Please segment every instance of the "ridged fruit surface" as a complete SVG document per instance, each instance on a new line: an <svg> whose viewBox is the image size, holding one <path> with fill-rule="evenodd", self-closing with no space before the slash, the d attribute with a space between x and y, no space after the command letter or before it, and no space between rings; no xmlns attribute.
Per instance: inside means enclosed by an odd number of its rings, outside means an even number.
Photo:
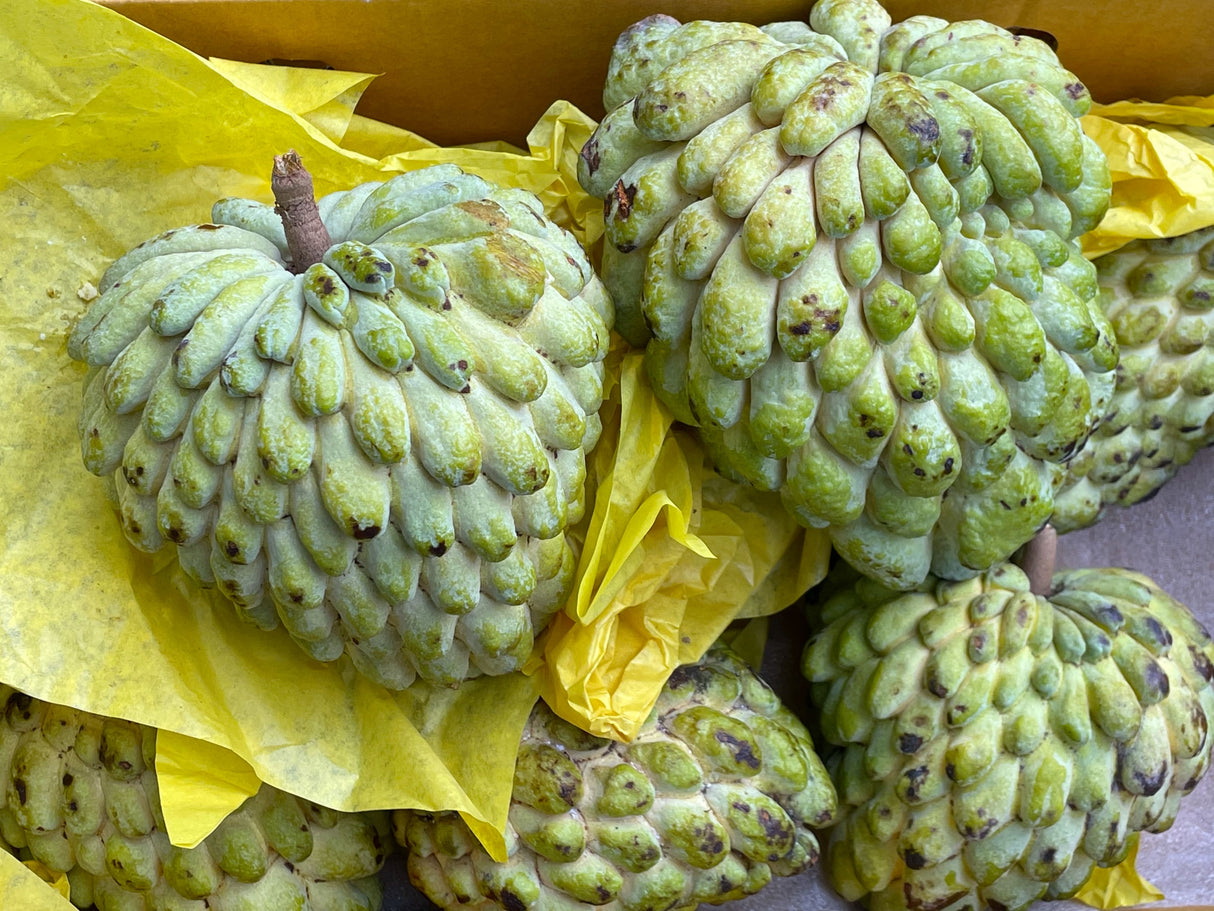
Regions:
<svg viewBox="0 0 1214 911"><path fill-rule="evenodd" d="M1061 464L1082 445L1107 405L1118 355L1112 332L1097 303L1095 273L1072 241L1098 223L1109 205L1110 177L1104 155L1078 124L1091 102L1087 90L1044 43L978 20L953 23L921 15L896 24L874 0L818 0L805 23L744 24L649 17L626 30L615 44L603 94L607 115L582 151L579 180L607 206L603 276L617 307L617 327L633 344L644 345L652 384L678 420L696 426L722 474L781 494L786 507L805 526L828 528L836 548L852 565L892 587L911 589L929 574L956 579L971 577L1010 555L1050 518Z"/></svg>
<svg viewBox="0 0 1214 911"><path fill-rule="evenodd" d="M1095 260L1100 288L1100 303L1116 334L1121 353L1116 388L1104 419L1079 454L1067 466L1067 476L1056 500L1052 524L1062 532L1089 526L1099 519L1106 505L1133 505L1151 496L1203 447L1214 443L1214 226L1167 240L1135 241Z"/></svg>
<svg viewBox="0 0 1214 911"><path fill-rule="evenodd" d="M386 813L348 814L324 808L266 786L225 819L203 843L189 850L172 846L165 831L154 767L155 729L39 701L7 687L0 687L4 715L0 722L0 762L6 797L0 808L0 847L22 859L39 861L55 874L67 874L74 906L102 911L376 911L382 906L378 873L391 846Z"/></svg>
<svg viewBox="0 0 1214 911"><path fill-rule="evenodd" d="M533 911L598 907L610 911L670 911L723 902L755 893L774 877L797 874L818 860L818 844L810 828L829 824L835 812L835 793L804 727L757 676L733 654L716 648L699 663L677 668L662 692L652 714L634 741L627 745L593 737L560 720L541 702L525 728L517 761L507 832L508 861L494 863L457 815L398 811L393 820L398 840L409 848L408 868L412 881L442 909Z"/></svg>
<svg viewBox="0 0 1214 911"><path fill-rule="evenodd" d="M950 911L989 909L1020 911L1036 900L1069 897L1086 881L1094 865L1112 866L1124 859L1132 833L1165 831L1210 764L1214 710L1214 643L1188 610L1142 576L1121 569L1079 570L1055 574L1049 598L1032 595L1023 571L1003 563L978 578L961 582L928 582L917 592L897 593L864 581L842 587L821 606L822 629L809 642L802 658L826 739L840 748L827 761L840 796L840 822L826 833L824 871L841 896L879 910Z"/></svg>
<svg viewBox="0 0 1214 911"><path fill-rule="evenodd" d="M171 230L131 250L105 272L99 297L78 322L69 339L69 353L90 365L79 426L85 467L112 483L125 536L142 551L174 547L183 569L200 584L217 586L246 619L266 629L281 624L317 660L334 660L346 650L362 673L391 688L405 687L417 677L444 684L517 669L569 588L575 560L564 531L584 512L585 452L597 441L611 303L575 239L547 219L537 198L523 191L498 188L451 165L439 165L325 196L318 205L332 242L322 260L293 275L281 222L270 205L230 198L215 204L212 223Z"/></svg>

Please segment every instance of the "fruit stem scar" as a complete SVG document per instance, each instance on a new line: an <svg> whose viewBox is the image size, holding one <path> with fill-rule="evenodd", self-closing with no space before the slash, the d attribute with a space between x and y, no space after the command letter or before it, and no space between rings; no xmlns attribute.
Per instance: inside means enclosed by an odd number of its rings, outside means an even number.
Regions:
<svg viewBox="0 0 1214 911"><path fill-rule="evenodd" d="M295 149L275 157L271 178L271 186L275 200L275 211L282 220L291 261L290 268L293 273L300 274L313 264L320 262L325 252L332 244L328 231L320 217L314 194L312 178Z"/></svg>

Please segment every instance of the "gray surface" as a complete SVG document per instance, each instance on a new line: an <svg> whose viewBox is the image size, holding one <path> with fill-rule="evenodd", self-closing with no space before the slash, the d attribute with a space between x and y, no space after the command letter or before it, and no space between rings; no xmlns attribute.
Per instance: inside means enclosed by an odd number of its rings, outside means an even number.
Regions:
<svg viewBox="0 0 1214 911"><path fill-rule="evenodd" d="M1060 538L1059 568L1123 566L1148 574L1173 596L1187 605L1208 628L1214 630L1214 448L1204 451L1152 500L1129 509L1111 509L1099 525ZM1165 894L1165 901L1148 906L1206 905L1214 909L1214 784L1205 779L1184 803L1174 828L1161 835L1143 835L1137 868ZM797 877L775 881L760 894L727 906L738 911L848 911L854 907L833 894L816 869ZM790 611L776 617L764 667L765 673L793 708L804 713L805 701L797 666L805 634L800 618ZM434 907L405 881L402 858L397 855L386 870L387 893L384 911L429 911ZM1089 907L1076 902L1050 902L1049 911L1075 911Z"/></svg>

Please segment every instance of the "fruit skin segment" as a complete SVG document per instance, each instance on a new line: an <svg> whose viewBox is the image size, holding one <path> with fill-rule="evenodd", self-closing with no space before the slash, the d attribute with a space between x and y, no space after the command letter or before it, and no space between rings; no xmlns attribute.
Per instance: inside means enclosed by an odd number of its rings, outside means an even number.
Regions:
<svg viewBox="0 0 1214 911"><path fill-rule="evenodd" d="M885 911L992 907L1020 911L1039 899L1069 898L1082 886L1094 866L1111 867L1124 859L1132 833L1165 831L1210 765L1214 711L1214 642L1191 613L1144 576L1120 569L1083 569L1055 574L1048 596L1034 595L1021 568L1001 563L978 578L957 582L929 579L913 592L894 592L845 570L827 579L823 601L810 614L817 629L801 657L826 740L837 748L826 759L840 797L839 822L825 834L824 871L843 898Z"/></svg>
<svg viewBox="0 0 1214 911"><path fill-rule="evenodd" d="M612 303L574 237L548 220L538 199L523 191L498 187L448 164L327 195L316 204L332 240L319 263L290 263L281 223L267 217L268 206L247 200L220 200L211 217L232 222L167 231L135 248L106 270L101 295L72 328L68 353L89 365L78 428L84 465L114 487L124 534L141 551L174 546L186 573L203 586L217 586L244 618L265 629L280 623L311 657L328 662L347 652L360 672L396 690L420 678L451 687L470 676L516 671L569 589L575 560L565 531L583 515L586 453L597 440Z"/></svg>
<svg viewBox="0 0 1214 911"><path fill-rule="evenodd" d="M229 816L198 846L187 849L170 845L161 812L154 766L156 729L119 719L107 718L36 700L2 685L3 718L0 722L0 770L3 774L5 801L0 807L0 847L22 860L38 860L54 874L66 874L74 906L125 911L204 911L379 911L382 897L378 873L391 847L387 813L341 813L311 803L265 785Z"/></svg>
<svg viewBox="0 0 1214 911"><path fill-rule="evenodd" d="M689 910L700 904L717 904L755 893L774 876L794 875L816 862L819 848L811 830L832 822L837 798L805 728L762 681L729 651L717 646L698 663L677 668L659 696L653 713L630 745L593 737L565 722L540 703L525 726L517 761L506 835L507 861L493 862L457 814L397 810L392 820L397 839L409 849L409 878L439 907L479 911L600 907L606 911Z"/></svg>
<svg viewBox="0 0 1214 911"><path fill-rule="evenodd" d="M1104 417L1085 446L1069 464L1051 522L1062 532L1093 525L1111 504L1127 506L1149 499L1204 447L1214 443L1214 228L1208 228L1166 240L1138 240L1094 260L1100 289L1098 302L1113 327L1121 351L1116 387Z"/></svg>
<svg viewBox="0 0 1214 911"><path fill-rule="evenodd" d="M923 16L895 24L875 0L818 0L807 21L754 26L653 16L624 31L613 50L603 97L608 115L581 152L579 181L605 202L604 282L615 297L619 329L634 346L643 347L657 394L678 420L695 426L718 471L735 481L779 492L786 508L805 526L827 529L837 549L854 567L893 588L912 589L927 576L966 579L1009 557L1050 518L1062 471L1103 415L1113 388L1118 345L1095 295L1095 275L1073 242L1108 209L1111 180L1101 152L1079 127L1091 97L1044 43L978 20L955 23ZM772 375L783 381L782 397L798 406L774 409ZM939 485L920 484L940 464Z"/></svg>

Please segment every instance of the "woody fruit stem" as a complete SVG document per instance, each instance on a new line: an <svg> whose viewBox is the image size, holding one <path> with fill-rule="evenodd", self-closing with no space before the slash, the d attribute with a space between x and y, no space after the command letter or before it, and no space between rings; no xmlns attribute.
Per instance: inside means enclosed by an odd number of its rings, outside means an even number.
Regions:
<svg viewBox="0 0 1214 911"><path fill-rule="evenodd" d="M1047 524L1024 548L1020 561L1021 567L1029 578L1031 591L1038 596L1047 596L1051 589L1057 554L1057 533L1052 525Z"/></svg>
<svg viewBox="0 0 1214 911"><path fill-rule="evenodd" d="M271 186L275 201L275 210L282 220L291 261L290 268L293 273L300 274L313 264L320 262L325 252L333 243L320 217L314 194L312 178L295 149L275 157L271 178Z"/></svg>

